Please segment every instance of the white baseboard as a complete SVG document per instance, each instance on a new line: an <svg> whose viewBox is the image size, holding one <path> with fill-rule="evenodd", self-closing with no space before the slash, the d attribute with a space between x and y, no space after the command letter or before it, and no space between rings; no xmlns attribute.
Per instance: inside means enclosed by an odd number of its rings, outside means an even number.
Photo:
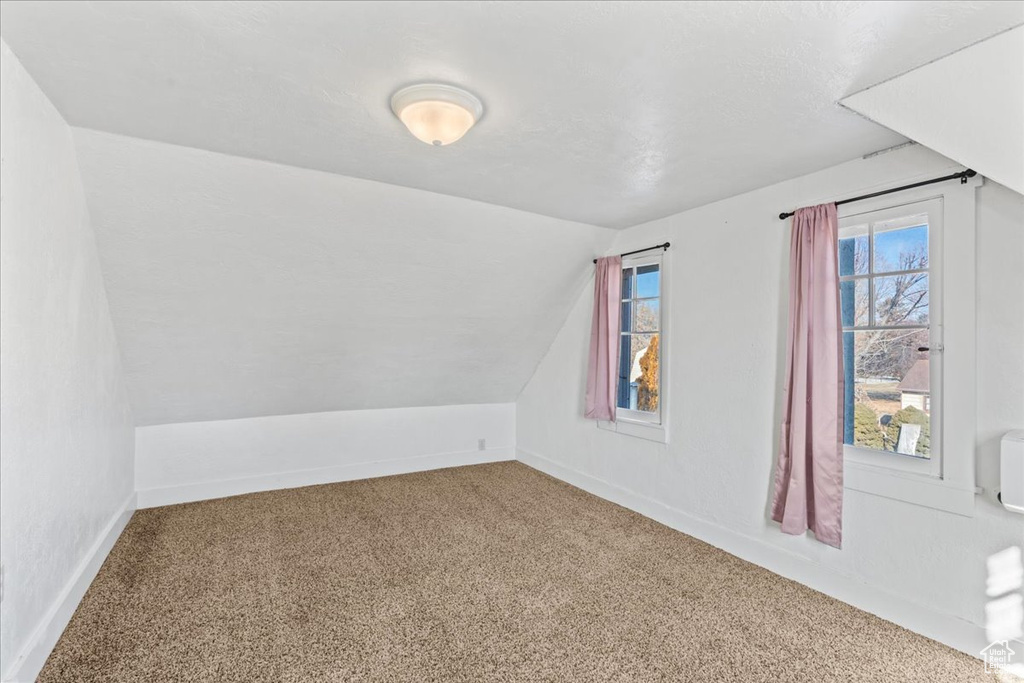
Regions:
<svg viewBox="0 0 1024 683"><path fill-rule="evenodd" d="M79 564L68 581L2 679L6 682L28 683L35 680L110 551L124 529L136 508L136 495L133 491L101 532L96 541Z"/></svg>
<svg viewBox="0 0 1024 683"><path fill-rule="evenodd" d="M219 498L250 493L380 477L451 467L515 460L515 451L511 448L494 448L481 451L466 451L418 456L383 461L351 464L246 477L233 479L202 482L168 487L144 489L137 492L139 509Z"/></svg>
<svg viewBox="0 0 1024 683"><path fill-rule="evenodd" d="M741 533L701 519L647 497L571 469L524 449L517 449L517 460L540 471L595 495L620 505L676 530L699 539L731 554L922 635L940 642L974 657L987 645L984 627L948 614L940 613L820 564L807 558Z"/></svg>

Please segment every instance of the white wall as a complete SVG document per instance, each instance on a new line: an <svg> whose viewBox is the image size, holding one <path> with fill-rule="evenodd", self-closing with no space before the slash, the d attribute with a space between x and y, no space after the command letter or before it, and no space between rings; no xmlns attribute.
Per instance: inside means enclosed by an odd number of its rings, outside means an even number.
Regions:
<svg viewBox="0 0 1024 683"><path fill-rule="evenodd" d="M627 230L615 246L616 252L668 240L674 245L668 253L670 335L667 341L670 443L665 445L603 430L581 418L592 294L585 291L518 402L517 450L521 460L651 515L808 584L961 647L973 647L984 619L985 559L995 551L1024 542L1024 517L1006 512L991 502L998 474L998 437L1007 429L1024 427L1024 197L991 182L978 190L978 484L988 489L970 518L847 489L841 552L807 538L783 535L766 514L776 451L779 391L784 361L789 226L776 218L780 211L942 173L952 162L918 146L864 160L859 160Z"/></svg>
<svg viewBox="0 0 1024 683"><path fill-rule="evenodd" d="M514 458L516 412L514 403L330 412L150 426L136 429L136 478L140 508L250 492L364 478ZM480 439L486 440L481 450Z"/></svg>
<svg viewBox="0 0 1024 683"><path fill-rule="evenodd" d="M459 198L315 171L86 130L73 131L137 424L146 425L342 410L512 402L528 380L587 278L591 258L609 245L617 232Z"/></svg>
<svg viewBox="0 0 1024 683"><path fill-rule="evenodd" d="M0 205L0 326L3 338L0 359L0 559L3 565L3 600L0 604L0 673L29 680L57 638L80 595L133 504L133 425L93 237L69 128L5 44L0 41L0 156L2 160L2 199Z"/></svg>
<svg viewBox="0 0 1024 683"><path fill-rule="evenodd" d="M931 148L1018 192L1024 192L1024 25L1011 29L843 99L841 104L876 122ZM1024 3L1008 3L1015 5L1019 20L1024 18ZM950 84L956 84L956 97L950 97Z"/></svg>
<svg viewBox="0 0 1024 683"><path fill-rule="evenodd" d="M977 249L978 270L977 275L978 318L977 347L977 418L978 442L977 482L988 490L998 489L1000 440L1007 431L1024 427L1024 197L991 182L979 189Z"/></svg>

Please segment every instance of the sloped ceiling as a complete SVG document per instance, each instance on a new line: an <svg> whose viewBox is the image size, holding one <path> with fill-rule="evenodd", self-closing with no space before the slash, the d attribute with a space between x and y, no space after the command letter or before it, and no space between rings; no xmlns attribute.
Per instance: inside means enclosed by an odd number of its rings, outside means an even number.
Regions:
<svg viewBox="0 0 1024 683"><path fill-rule="evenodd" d="M1024 27L1018 27L848 97L841 101L843 105L976 171L1024 195ZM1024 3L1011 3L1023 7Z"/></svg>
<svg viewBox="0 0 1024 683"><path fill-rule="evenodd" d="M165 144L79 129L74 136L137 423L151 424L318 411L513 401L526 383L591 272L590 258L607 248L616 232L458 198Z"/></svg>
<svg viewBox="0 0 1024 683"><path fill-rule="evenodd" d="M840 98L1012 27L1024 20L1022 2L149 2L4 2L0 6L0 33L71 125L430 190L596 225L626 227L821 169L900 142L905 139L836 105ZM453 82L477 92L487 108L481 123L457 145L433 150L412 138L389 111L388 99L397 88L422 80Z"/></svg>

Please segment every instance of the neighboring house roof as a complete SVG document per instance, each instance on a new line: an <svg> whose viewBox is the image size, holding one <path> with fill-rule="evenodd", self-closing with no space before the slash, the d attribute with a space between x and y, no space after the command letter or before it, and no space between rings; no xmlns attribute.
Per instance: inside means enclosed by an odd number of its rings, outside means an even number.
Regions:
<svg viewBox="0 0 1024 683"><path fill-rule="evenodd" d="M930 372L928 359L920 359L913 365L898 385L898 389L903 392L923 393L925 394L930 393Z"/></svg>

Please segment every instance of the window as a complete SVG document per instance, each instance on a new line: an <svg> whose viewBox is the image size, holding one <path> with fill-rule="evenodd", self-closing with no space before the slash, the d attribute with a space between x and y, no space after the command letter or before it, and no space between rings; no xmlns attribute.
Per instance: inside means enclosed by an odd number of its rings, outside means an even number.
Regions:
<svg viewBox="0 0 1024 683"><path fill-rule="evenodd" d="M937 354L930 353L941 348L938 336L941 309L934 305L938 281L932 275L932 250L941 229L942 200L933 200L844 218L840 221L839 262L845 384L844 407L844 438L848 455L876 465L918 472L939 473L939 440L931 438L937 431L937 406L941 405Z"/></svg>
<svg viewBox="0 0 1024 683"><path fill-rule="evenodd" d="M977 445L976 364L976 190L985 180L978 175L965 183L924 186L840 207L840 277L847 393L845 426L844 487L854 490L968 516L973 515L975 495L975 452ZM900 412L917 416L918 430L893 423ZM858 406L870 407L878 417L877 428L862 407L857 421ZM896 185L921 178L890 178L886 184ZM917 363L926 359L927 371ZM927 444L921 443L927 426ZM924 413L925 419L907 407ZM916 350L924 345L930 352ZM884 342L872 341L873 334Z"/></svg>
<svg viewBox="0 0 1024 683"><path fill-rule="evenodd" d="M667 408L666 384L667 370L665 349L666 321L664 311L666 286L665 273L666 252L649 252L623 258L619 357L619 372L616 395L616 422L597 421L597 428L661 443L668 443L668 431L664 419Z"/></svg>
<svg viewBox="0 0 1024 683"><path fill-rule="evenodd" d="M619 373L617 395L617 418L653 423L661 422L661 296L661 254L651 257L623 260Z"/></svg>

